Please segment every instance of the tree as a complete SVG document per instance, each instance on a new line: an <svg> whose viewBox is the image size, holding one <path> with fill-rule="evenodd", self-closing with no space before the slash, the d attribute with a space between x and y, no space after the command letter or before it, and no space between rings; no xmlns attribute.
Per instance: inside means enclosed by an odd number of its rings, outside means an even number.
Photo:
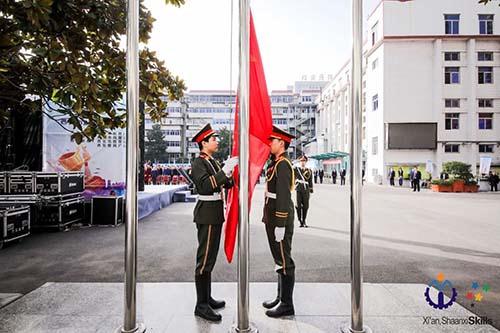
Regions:
<svg viewBox="0 0 500 333"><path fill-rule="evenodd" d="M227 128L225 127L218 131L219 138L219 142L218 151L214 154L214 158L218 159L219 161L223 161L227 159L230 154L230 145L232 138L232 132Z"/></svg>
<svg viewBox="0 0 500 333"><path fill-rule="evenodd" d="M126 114L120 111L116 103L122 100L126 82L126 53L119 45L126 32L126 0L2 0L0 4L0 127L2 127L12 111L40 112L42 104L69 117L67 130L72 132L72 139L79 143L84 139L92 140L97 136L103 137L107 130L125 127ZM169 72L153 51L142 45L140 52L140 98L145 104L145 110L155 122L166 116L166 102L161 98L166 95L171 99L180 99L185 89L184 81ZM140 0L140 42L145 44L149 40L154 20L150 13ZM179 6L184 4L184 0L163 0L168 4Z"/></svg>
<svg viewBox="0 0 500 333"><path fill-rule="evenodd" d="M145 160L156 161L166 161L166 156L167 142L165 141L165 137L161 129L161 125L156 124L153 125L151 130L148 131L146 135L147 139L145 143Z"/></svg>
<svg viewBox="0 0 500 333"><path fill-rule="evenodd" d="M486 5L487 4L494 1L495 0L479 0L479 3L482 3ZM500 4L499 5L500 7Z"/></svg>

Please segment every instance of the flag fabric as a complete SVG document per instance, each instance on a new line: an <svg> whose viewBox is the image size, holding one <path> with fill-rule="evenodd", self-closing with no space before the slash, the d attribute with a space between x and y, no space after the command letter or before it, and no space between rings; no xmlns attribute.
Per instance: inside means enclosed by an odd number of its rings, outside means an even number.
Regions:
<svg viewBox="0 0 500 333"><path fill-rule="evenodd" d="M252 14L250 14L250 26L249 57L250 61L249 74L250 78L249 91L249 185L249 209L254 188L259 178L265 163L269 156L270 151L268 139L272 131L272 120L271 105L267 88L263 66L256 36ZM239 205L238 198L239 189L238 178L238 168L236 168L233 173L235 181L235 186L229 190L226 214L225 242L224 246L226 257L229 263L232 261L237 234ZM239 146L239 128L238 123L239 115L238 100L236 106L235 123L233 137L233 143L232 156L238 156Z"/></svg>

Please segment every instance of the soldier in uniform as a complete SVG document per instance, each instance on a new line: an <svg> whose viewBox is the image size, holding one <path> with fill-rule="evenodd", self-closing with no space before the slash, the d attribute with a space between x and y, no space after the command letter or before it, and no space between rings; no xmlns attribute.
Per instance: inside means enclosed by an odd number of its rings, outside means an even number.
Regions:
<svg viewBox="0 0 500 333"><path fill-rule="evenodd" d="M306 167L306 163L308 159L306 156L302 156L299 160L301 165L295 168L295 174L296 204L297 204L296 208L299 222L300 222L300 227L308 227L306 223L307 211L308 213L310 195L313 191L312 170Z"/></svg>
<svg viewBox="0 0 500 333"><path fill-rule="evenodd" d="M233 187L232 172L238 161L236 157L228 159L222 168L212 156L218 149L218 142L216 133L208 123L202 130L195 135L192 141L197 142L200 149L200 155L193 160L191 167L192 178L199 196L198 201L194 209L194 220L197 228L198 246L196 259L195 280L197 296L195 315L210 321L216 322L222 319L221 315L213 310L225 307L225 302L213 299L211 295L211 273L216 262L224 219L224 204L223 189Z"/></svg>
<svg viewBox="0 0 500 333"><path fill-rule="evenodd" d="M263 306L268 309L265 315L275 318L285 316L294 315L293 294L295 279L295 265L291 255L291 248L294 224L294 208L291 195L294 185L294 174L292 165L286 153L293 136L274 126L270 139L271 161L266 171L266 196L262 222L266 223L266 232L270 248L275 264L275 269L278 274L278 296L273 300L264 302Z"/></svg>

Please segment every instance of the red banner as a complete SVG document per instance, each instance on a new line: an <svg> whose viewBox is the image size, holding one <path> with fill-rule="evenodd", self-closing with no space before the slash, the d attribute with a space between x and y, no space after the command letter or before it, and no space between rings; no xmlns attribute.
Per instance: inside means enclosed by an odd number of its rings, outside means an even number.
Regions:
<svg viewBox="0 0 500 333"><path fill-rule="evenodd" d="M251 13L250 18L250 64L249 73L250 77L249 96L250 99L249 104L250 109L249 116L249 211L254 188L262 171L263 167L269 156L269 148L268 139L272 131L272 118L271 105L267 88L264 71L254 26L253 18ZM234 187L229 191L226 215L225 243L224 246L226 255L228 262L232 261L236 239L238 220L238 199L239 187L237 182L238 178L238 169L236 168L234 172L234 176L236 183ZM233 136L233 145L232 156L237 156L239 149L239 132L238 128L239 110L237 100L236 107L235 124Z"/></svg>

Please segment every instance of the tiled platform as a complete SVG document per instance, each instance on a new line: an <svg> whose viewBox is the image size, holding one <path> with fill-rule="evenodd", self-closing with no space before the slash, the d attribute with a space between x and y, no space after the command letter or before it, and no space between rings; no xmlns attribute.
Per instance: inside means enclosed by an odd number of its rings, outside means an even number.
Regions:
<svg viewBox="0 0 500 333"><path fill-rule="evenodd" d="M111 333L122 324L123 294L123 285L118 283L48 283L0 310L0 332L73 332L77 333L94 332ZM338 332L341 325L349 321L350 307L350 286L346 284L312 283L297 283L294 296L297 316L283 319L271 319L266 317L260 303L275 294L275 283L252 283L250 287L250 317L261 333L271 332L304 333ZM423 325L423 316L465 318L473 314L456 303L447 310L435 310L427 304L423 296L426 286L421 284L365 284L365 322L375 332L391 333L436 332L499 332L491 326L444 325L439 326ZM211 324L193 316L195 292L193 283L144 283L138 285L138 318L147 325L147 332L171 332L175 333L202 332L228 332L234 320L236 311L236 283L213 283L213 294L218 298L224 298L228 304L221 312L224 320L218 324Z"/></svg>

